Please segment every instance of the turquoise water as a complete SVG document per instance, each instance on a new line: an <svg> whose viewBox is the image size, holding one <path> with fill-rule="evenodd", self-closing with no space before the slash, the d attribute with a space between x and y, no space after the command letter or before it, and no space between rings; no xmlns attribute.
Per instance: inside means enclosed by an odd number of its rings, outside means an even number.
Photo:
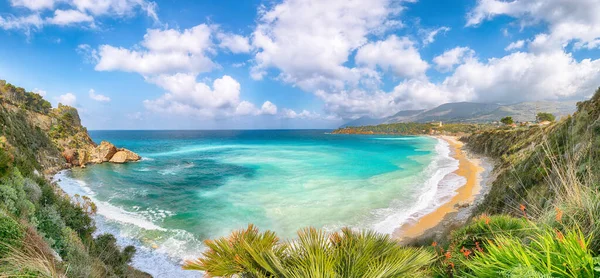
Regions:
<svg viewBox="0 0 600 278"><path fill-rule="evenodd" d="M162 255L176 260L198 256L203 248L201 241L225 235L252 222L262 229L272 229L284 238L293 238L299 228L310 226L332 230L345 226L374 229L384 233L390 233L403 223L433 208L449 194L455 186L448 182L444 187L439 184L457 167L440 141L429 137L406 137L333 135L321 130L297 130L293 131L92 131L91 136L97 142L106 140L139 153L144 159L140 162L121 165L105 164L60 173L56 178L61 180L60 184L69 194L84 194L92 197L99 207L97 222L103 231L116 232L124 243L138 245L142 251L134 263L152 273L152 267L164 262L154 256Z"/></svg>

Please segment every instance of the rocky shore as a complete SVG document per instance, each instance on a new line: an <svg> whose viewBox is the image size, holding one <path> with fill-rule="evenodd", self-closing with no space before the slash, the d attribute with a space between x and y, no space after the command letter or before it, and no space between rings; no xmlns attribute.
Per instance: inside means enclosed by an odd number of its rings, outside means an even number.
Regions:
<svg viewBox="0 0 600 278"><path fill-rule="evenodd" d="M86 148L76 149L65 149L62 153L62 155L65 159L67 163L67 167L72 167L76 166L83 167L87 164L99 164L107 162L120 164L130 162L138 161L142 158L137 154L127 149L122 148L118 148L108 141L102 141L98 146L91 145Z"/></svg>

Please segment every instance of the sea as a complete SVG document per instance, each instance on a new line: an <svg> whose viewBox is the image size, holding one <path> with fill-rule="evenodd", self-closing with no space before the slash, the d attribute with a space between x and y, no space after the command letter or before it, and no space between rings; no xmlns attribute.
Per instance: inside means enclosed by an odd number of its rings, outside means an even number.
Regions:
<svg viewBox="0 0 600 278"><path fill-rule="evenodd" d="M130 149L143 157L141 161L132 163L91 165L84 169L76 168L60 172L53 178L67 194L89 196L99 207L95 219L99 234L108 232L115 234L120 245L136 245L137 252L132 262L133 266L157 277L201 277L201 273L181 270L183 261L200 257L205 247L202 241L225 236L252 223L262 230L273 230L283 239L293 239L298 229L309 226L334 231L344 227L375 230L381 233L390 234L399 227L432 211L451 198L465 180L453 173L458 167L458 161L452 158L448 142L433 137L423 136L349 135L331 134L329 130L186 130L182 131L89 131L95 143L106 139L117 146Z"/></svg>

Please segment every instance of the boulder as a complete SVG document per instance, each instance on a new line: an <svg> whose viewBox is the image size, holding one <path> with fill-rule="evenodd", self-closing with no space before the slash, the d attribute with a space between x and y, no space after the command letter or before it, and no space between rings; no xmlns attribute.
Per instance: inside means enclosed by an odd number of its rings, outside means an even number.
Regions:
<svg viewBox="0 0 600 278"><path fill-rule="evenodd" d="M127 161L138 161L142 158L139 155L129 150L125 149L120 149L120 151L124 151L127 155Z"/></svg>
<svg viewBox="0 0 600 278"><path fill-rule="evenodd" d="M112 157L109 161L113 163L122 163L136 161L140 161L141 157L135 153L131 151L126 149L120 148Z"/></svg>
<svg viewBox="0 0 600 278"><path fill-rule="evenodd" d="M112 157L109 161L112 163L119 163L119 164L127 162L127 152L123 151L117 151Z"/></svg>
<svg viewBox="0 0 600 278"><path fill-rule="evenodd" d="M117 149L114 145L109 142L105 141L102 141L94 150L93 158L94 162L99 163L106 162L110 161L110 160L118 150Z"/></svg>

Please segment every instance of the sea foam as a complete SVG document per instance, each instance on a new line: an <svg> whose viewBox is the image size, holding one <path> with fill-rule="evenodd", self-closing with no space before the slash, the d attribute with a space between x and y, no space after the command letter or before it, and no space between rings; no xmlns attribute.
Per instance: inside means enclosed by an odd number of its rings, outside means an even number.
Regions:
<svg viewBox="0 0 600 278"><path fill-rule="evenodd" d="M417 219L433 211L444 203L444 201L456 194L455 190L461 186L465 182L464 178L451 173L458 169L459 162L450 156L450 146L445 140L439 139L435 147L436 156L423 173L424 177L430 177L424 182L418 198L410 208L389 208L384 210L387 215L383 220L373 225L373 229L380 233L391 234L396 229L404 224Z"/></svg>

